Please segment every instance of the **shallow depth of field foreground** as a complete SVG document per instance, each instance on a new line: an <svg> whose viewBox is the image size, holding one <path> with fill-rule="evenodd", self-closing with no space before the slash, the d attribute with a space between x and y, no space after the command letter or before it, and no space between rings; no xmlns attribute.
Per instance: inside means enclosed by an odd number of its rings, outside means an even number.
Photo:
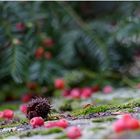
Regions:
<svg viewBox="0 0 140 140"><path fill-rule="evenodd" d="M22 1L12 2L0 2L0 139L140 139L140 2L108 2L94 1L88 2L84 1L80 2L76 1L52 1L48 2L36 1L32 2Z"/></svg>

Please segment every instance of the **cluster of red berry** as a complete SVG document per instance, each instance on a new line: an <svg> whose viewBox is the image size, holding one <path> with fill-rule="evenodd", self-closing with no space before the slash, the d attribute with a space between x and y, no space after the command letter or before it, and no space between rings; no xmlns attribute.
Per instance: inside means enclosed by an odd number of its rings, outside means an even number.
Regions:
<svg viewBox="0 0 140 140"><path fill-rule="evenodd" d="M68 90L64 90L62 94L63 96L67 98L78 99L86 99L91 97L93 93L97 92L97 90L93 90L91 87L85 87L83 88L75 88ZM97 86L96 89L98 88ZM95 87L93 88L95 89Z"/></svg>
<svg viewBox="0 0 140 140"><path fill-rule="evenodd" d="M73 126L69 127L69 122L65 119L61 119L54 122L50 122L52 121L45 123L43 118L41 117L35 117L31 119L29 123L30 123L30 125L34 128L40 127L42 126L49 129L49 128L58 127L65 129L67 128L66 133L67 137L72 139L79 138L82 134L81 135L81 131L77 126ZM26 104L22 104L20 107L20 111L26 115L27 111L27 106ZM7 115L6 115L7 117L9 116ZM9 113L10 115L10 112Z"/></svg>
<svg viewBox="0 0 140 140"><path fill-rule="evenodd" d="M91 97L93 93L95 93L100 90L100 87L97 85L96 85L92 87L75 88L71 89L65 89L65 81L62 79L56 79L54 83L54 85L56 89L60 89L63 90L63 94L61 94L65 97L69 98L78 99L83 98L81 99L86 99ZM103 90L104 93L110 93L114 90L113 89L110 85L108 85L104 87Z"/></svg>
<svg viewBox="0 0 140 140"><path fill-rule="evenodd" d="M49 48L53 46L54 46L54 40L50 38L47 38L43 40L42 45L42 46L36 49L35 54L35 58L37 59L41 59L43 57L49 60L50 59L52 58L52 53L50 51L46 51L45 48Z"/></svg>
<svg viewBox="0 0 140 140"><path fill-rule="evenodd" d="M132 130L139 129L140 128L140 124L139 120L138 120L134 118L129 114L124 114L126 115L123 115L121 119L118 120L113 124L113 128L116 133L122 132L128 130Z"/></svg>
<svg viewBox="0 0 140 140"><path fill-rule="evenodd" d="M30 125L34 128L44 126L46 128L48 128L59 127L64 129L67 128L66 130L66 134L68 138L74 139L79 138L82 134L81 135L81 130L76 126L67 127L69 126L69 122L65 119L61 119L57 121L53 122L49 122L45 123L43 119L40 117L35 117L30 120Z"/></svg>

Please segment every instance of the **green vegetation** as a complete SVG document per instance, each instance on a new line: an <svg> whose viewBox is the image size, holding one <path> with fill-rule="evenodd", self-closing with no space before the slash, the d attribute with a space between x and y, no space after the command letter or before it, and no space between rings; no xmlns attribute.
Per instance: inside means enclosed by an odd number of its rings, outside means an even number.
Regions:
<svg viewBox="0 0 140 140"><path fill-rule="evenodd" d="M92 122L97 122L97 123L110 121L112 122L112 121L116 120L116 118L111 116L107 117L106 117L94 119L93 120Z"/></svg>
<svg viewBox="0 0 140 140"><path fill-rule="evenodd" d="M90 129L95 132L105 129L105 127L96 127L94 128Z"/></svg>
<svg viewBox="0 0 140 140"><path fill-rule="evenodd" d="M131 108L131 112L133 108L136 107L140 107L140 99L133 99L131 100L126 103L120 104L121 105L115 104L111 105L107 105L93 106L88 107L83 109L77 110L72 112L72 115L76 116L85 115L92 113L96 113L109 111L113 112L117 110L129 109L129 112Z"/></svg>
<svg viewBox="0 0 140 140"><path fill-rule="evenodd" d="M18 137L22 138L26 137L30 137L34 135L49 135L50 134L63 132L63 129L59 128L50 128L52 129L47 130L49 129L44 130L46 129L40 130L34 130L25 132L18 135Z"/></svg>
<svg viewBox="0 0 140 140"><path fill-rule="evenodd" d="M0 124L0 129L6 128L17 127L15 126L20 126L27 123L27 119L26 118L24 119L20 119L19 121L17 120L18 121L7 122L7 124L1 125ZM4 120L3 119L3 121L4 121Z"/></svg>
<svg viewBox="0 0 140 140"><path fill-rule="evenodd" d="M4 139L8 137L17 135L19 132L15 131L7 131L9 132L5 132L0 135L0 139Z"/></svg>

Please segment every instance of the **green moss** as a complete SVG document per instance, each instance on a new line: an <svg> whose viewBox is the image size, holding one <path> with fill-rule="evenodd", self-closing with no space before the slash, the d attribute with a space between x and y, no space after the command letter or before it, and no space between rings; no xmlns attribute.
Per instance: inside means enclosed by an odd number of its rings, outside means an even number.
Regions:
<svg viewBox="0 0 140 140"><path fill-rule="evenodd" d="M98 118L91 121L94 122L102 122L113 121L117 119L115 118L110 116L108 117Z"/></svg>
<svg viewBox="0 0 140 140"><path fill-rule="evenodd" d="M109 111L114 112L112 111L127 109L131 109L131 112L133 108L136 107L140 107L140 99L133 99L131 100L126 103L120 104L121 105L116 104L110 105L104 105L96 106L92 106L82 109L77 110L73 112L72 111L72 115L76 116L85 115L92 113L96 113Z"/></svg>
<svg viewBox="0 0 140 140"><path fill-rule="evenodd" d="M67 139L67 138L66 134L64 134L62 135L55 138L56 139Z"/></svg>
<svg viewBox="0 0 140 140"><path fill-rule="evenodd" d="M13 136L19 133L20 132L14 131L7 131L9 132L5 132L0 135L0 139L4 139L8 137Z"/></svg>
<svg viewBox="0 0 140 140"><path fill-rule="evenodd" d="M0 129L7 128L9 128L19 126L23 124L27 123L27 119L22 119L22 120L10 123L4 125L0 125Z"/></svg>
<svg viewBox="0 0 140 140"><path fill-rule="evenodd" d="M97 127L95 128L90 129L95 132L105 129L105 127Z"/></svg>
<svg viewBox="0 0 140 140"><path fill-rule="evenodd" d="M59 128L54 128L47 130L48 129L44 130L39 130L27 131L23 133L22 133L19 135L17 135L21 138L34 136L32 135L47 135L55 133L59 133L63 131L63 129Z"/></svg>
<svg viewBox="0 0 140 140"><path fill-rule="evenodd" d="M74 111L73 113L72 111L72 115L77 116L82 115L86 115L92 113L105 112L110 109L110 106L108 105L102 105L100 106L90 106L86 108Z"/></svg>

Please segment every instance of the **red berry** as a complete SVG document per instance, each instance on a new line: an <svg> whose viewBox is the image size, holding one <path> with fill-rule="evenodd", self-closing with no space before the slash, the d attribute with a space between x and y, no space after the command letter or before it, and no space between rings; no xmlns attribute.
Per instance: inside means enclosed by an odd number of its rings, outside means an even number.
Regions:
<svg viewBox="0 0 140 140"><path fill-rule="evenodd" d="M122 120L124 120L124 121L132 119L132 116L129 114L125 114L122 116Z"/></svg>
<svg viewBox="0 0 140 140"><path fill-rule="evenodd" d="M45 52L44 55L45 58L49 60L50 58L51 60L52 56L51 52Z"/></svg>
<svg viewBox="0 0 140 140"><path fill-rule="evenodd" d="M92 87L92 92L96 92L99 91L100 87L97 85L96 85Z"/></svg>
<svg viewBox="0 0 140 140"><path fill-rule="evenodd" d="M113 128L116 133L118 133L124 131L126 129L125 122L121 119L119 120L118 120L113 124Z"/></svg>
<svg viewBox="0 0 140 140"><path fill-rule="evenodd" d="M91 88L83 88L81 92L81 98L85 99L91 97L92 93L92 92Z"/></svg>
<svg viewBox="0 0 140 140"><path fill-rule="evenodd" d="M75 139L81 137L82 133L81 135L81 130L77 127L75 126L73 126L69 128L66 133L68 138L73 139Z"/></svg>
<svg viewBox="0 0 140 140"><path fill-rule="evenodd" d="M67 97L71 96L70 95L70 90L69 89L65 89L62 93L62 96Z"/></svg>
<svg viewBox="0 0 140 140"><path fill-rule="evenodd" d="M40 47L36 49L35 54L36 59L38 59L42 58L42 57L44 53L44 48L42 47Z"/></svg>
<svg viewBox="0 0 140 140"><path fill-rule="evenodd" d="M126 128L130 130L137 129L140 127L139 121L137 119L131 118L133 119L127 120L126 124Z"/></svg>
<svg viewBox="0 0 140 140"><path fill-rule="evenodd" d="M139 82L136 86L136 88L140 89L140 84Z"/></svg>
<svg viewBox="0 0 140 140"><path fill-rule="evenodd" d="M70 95L71 98L79 99L80 97L80 89L76 88L75 88L71 90Z"/></svg>
<svg viewBox="0 0 140 140"><path fill-rule="evenodd" d="M43 40L42 45L45 47L51 47L55 44L53 40L51 38L47 38Z"/></svg>
<svg viewBox="0 0 140 140"><path fill-rule="evenodd" d="M20 22L16 24L16 29L19 31L24 31L26 28L25 24L21 22Z"/></svg>
<svg viewBox="0 0 140 140"><path fill-rule="evenodd" d="M22 100L21 98L22 102L24 102L25 103L30 101L32 99L32 95L30 94L25 94L24 96L23 94Z"/></svg>
<svg viewBox="0 0 140 140"><path fill-rule="evenodd" d="M45 128L49 128L56 127L57 126L57 122L47 122L49 123L45 123L44 126Z"/></svg>
<svg viewBox="0 0 140 140"><path fill-rule="evenodd" d="M64 89L65 84L63 79L56 79L54 84L56 89Z"/></svg>
<svg viewBox="0 0 140 140"><path fill-rule="evenodd" d="M62 119L58 121L57 120L56 125L59 127L64 128L68 127L68 123L69 124L67 120L63 119Z"/></svg>
<svg viewBox="0 0 140 140"><path fill-rule="evenodd" d="M103 90L104 93L110 93L114 90L113 89L110 85L108 85L104 87Z"/></svg>
<svg viewBox="0 0 140 140"><path fill-rule="evenodd" d="M3 117L7 119L12 119L14 116L14 112L12 111L13 110L7 109L3 111Z"/></svg>
<svg viewBox="0 0 140 140"><path fill-rule="evenodd" d="M31 126L34 128L44 125L44 121L42 117L35 117L31 119L30 122Z"/></svg>
<svg viewBox="0 0 140 140"><path fill-rule="evenodd" d="M37 83L35 82L31 82L27 83L27 88L31 89L32 90L37 88Z"/></svg>
<svg viewBox="0 0 140 140"><path fill-rule="evenodd" d="M3 118L4 114L1 110L0 113L0 118Z"/></svg>
<svg viewBox="0 0 140 140"><path fill-rule="evenodd" d="M25 115L27 111L27 105L24 104L20 106L20 111L24 113Z"/></svg>

